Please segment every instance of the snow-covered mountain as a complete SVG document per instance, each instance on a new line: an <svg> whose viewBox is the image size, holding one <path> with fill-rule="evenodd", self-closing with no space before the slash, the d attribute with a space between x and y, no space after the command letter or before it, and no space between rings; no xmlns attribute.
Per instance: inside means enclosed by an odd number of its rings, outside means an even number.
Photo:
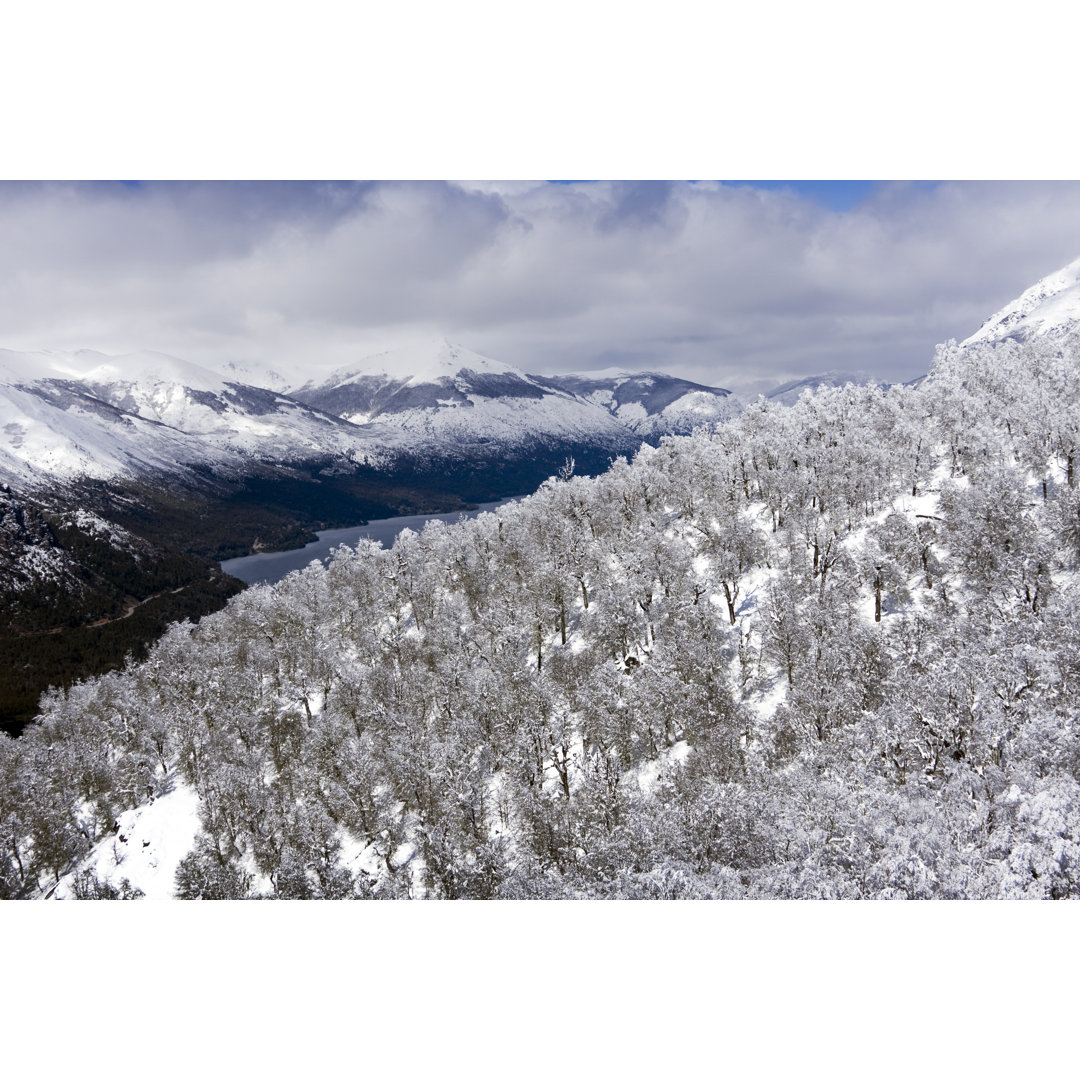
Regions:
<svg viewBox="0 0 1080 1080"><path fill-rule="evenodd" d="M235 477L256 466L325 460L346 471L359 466L389 474L417 468L429 470L439 461L468 462L591 454L599 461L634 450L642 441L727 419L739 410L730 392L657 373L602 372L539 377L442 339L378 354L322 379L289 388L285 378L272 372L226 364L222 374L165 354L150 352L113 356L90 350L26 352L0 351L0 481L34 489L74 478L157 476L194 469Z"/></svg>
<svg viewBox="0 0 1080 1080"><path fill-rule="evenodd" d="M1037 335L1054 335L1080 322L1080 257L1059 270L1041 279L983 323L979 330L963 341L961 345L998 341L1010 338L1022 341Z"/></svg>
<svg viewBox="0 0 1080 1080"><path fill-rule="evenodd" d="M636 434L646 438L667 434L688 434L701 425L726 421L739 413L741 406L729 390L704 385L658 372L633 373L614 368L600 371L561 375L531 377L542 385L572 393L605 409L616 419Z"/></svg>
<svg viewBox="0 0 1080 1080"><path fill-rule="evenodd" d="M294 399L359 425L377 421L423 439L426 443L473 455L490 454L495 445L522 452L536 445L583 444L613 452L624 452L639 445L631 429L603 407L555 384L442 339L422 345L391 350L362 360L355 367L341 369L320 382L310 381L290 392Z"/></svg>
<svg viewBox="0 0 1080 1080"><path fill-rule="evenodd" d="M254 462L283 462L331 456L372 464L386 461L408 442L395 428L378 425L355 426L268 389L229 380L205 368L157 352L112 356L92 351L24 353L0 350L0 479L35 487L52 479L170 474L194 465L232 474L247 472Z"/></svg>

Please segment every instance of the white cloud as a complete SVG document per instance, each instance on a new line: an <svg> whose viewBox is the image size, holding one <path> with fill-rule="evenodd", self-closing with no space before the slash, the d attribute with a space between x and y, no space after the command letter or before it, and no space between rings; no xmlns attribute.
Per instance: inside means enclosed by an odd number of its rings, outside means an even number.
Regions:
<svg viewBox="0 0 1080 1080"><path fill-rule="evenodd" d="M158 349L208 364L229 359L311 370L342 364L376 346L418 333L439 333L534 371L569 370L619 364L663 368L716 384L752 390L825 368L866 370L886 378L909 378L927 367L936 341L970 334L984 318L1046 273L1080 255L1080 183L948 183L930 189L902 184L880 185L870 199L853 211L838 214L789 192L726 187L717 183L421 183L394 184L0 184L0 285L4 317L0 346Z"/></svg>

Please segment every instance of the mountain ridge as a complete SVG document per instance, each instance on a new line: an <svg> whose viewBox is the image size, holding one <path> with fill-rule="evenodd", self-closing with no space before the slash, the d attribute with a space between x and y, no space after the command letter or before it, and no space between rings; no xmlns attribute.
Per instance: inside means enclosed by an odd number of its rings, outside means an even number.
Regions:
<svg viewBox="0 0 1080 1080"><path fill-rule="evenodd" d="M220 372L162 353L147 352L110 355L93 350L20 352L0 349L0 479L35 487L49 479L150 474L190 465L228 474L242 473L253 462L271 463L327 457L347 468L359 464L392 471L404 456L428 462L464 452L474 459L491 453L493 442L522 453L592 445L613 454L633 451L640 441L726 418L738 408L730 392L654 372L639 373L539 376L445 341L384 351L325 377L283 389L284 380L275 374L267 387L238 381L236 364ZM655 408L657 379L664 383L663 399Z"/></svg>

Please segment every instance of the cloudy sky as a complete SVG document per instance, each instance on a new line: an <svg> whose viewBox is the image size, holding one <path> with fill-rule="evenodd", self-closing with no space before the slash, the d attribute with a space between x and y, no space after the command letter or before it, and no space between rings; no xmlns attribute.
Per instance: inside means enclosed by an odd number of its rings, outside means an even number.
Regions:
<svg viewBox="0 0 1080 1080"><path fill-rule="evenodd" d="M0 183L0 347L163 351L211 366L226 360L267 366L294 377L344 365L395 342L436 334L537 373L609 367L656 368L747 393L825 370L865 371L886 379L908 379L927 369L936 342L973 333L984 319L1039 278L1080 256L1080 182L827 183L733 182L423 182Z"/></svg>

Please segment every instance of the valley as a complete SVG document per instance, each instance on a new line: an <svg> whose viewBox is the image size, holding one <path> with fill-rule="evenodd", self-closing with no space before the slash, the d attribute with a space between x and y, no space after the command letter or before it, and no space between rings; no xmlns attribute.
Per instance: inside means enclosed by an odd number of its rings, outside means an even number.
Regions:
<svg viewBox="0 0 1080 1080"><path fill-rule="evenodd" d="M324 453L177 470L182 486L141 476L70 478L36 501L4 489L5 617L16 635L55 627L57 611L69 612L69 631L15 639L25 649L53 640L76 653L88 634L125 635L199 596L200 575L218 608L192 625L173 623L111 670L47 693L20 739L0 739L0 894L10 897L133 898L1065 898L1080 894L1077 612L1080 601L1080 324L1039 318L1045 304L1059 311L1073 284L1060 275L977 339L940 345L927 377L905 385L810 385L794 399L763 397L688 434L639 440L634 454L614 454L603 433L627 404L618 386L585 387L563 418L602 411L596 443L575 442L531 379L493 414L480 413L487 382L466 375L396 421L395 467ZM216 569L215 556L286 542L354 510L455 509L530 479L534 493L469 520L401 532L391 547L360 543L271 584L245 588ZM501 440L504 412L546 401L533 429ZM465 415L492 420L463 432ZM85 506L63 507L77 486Z"/></svg>

